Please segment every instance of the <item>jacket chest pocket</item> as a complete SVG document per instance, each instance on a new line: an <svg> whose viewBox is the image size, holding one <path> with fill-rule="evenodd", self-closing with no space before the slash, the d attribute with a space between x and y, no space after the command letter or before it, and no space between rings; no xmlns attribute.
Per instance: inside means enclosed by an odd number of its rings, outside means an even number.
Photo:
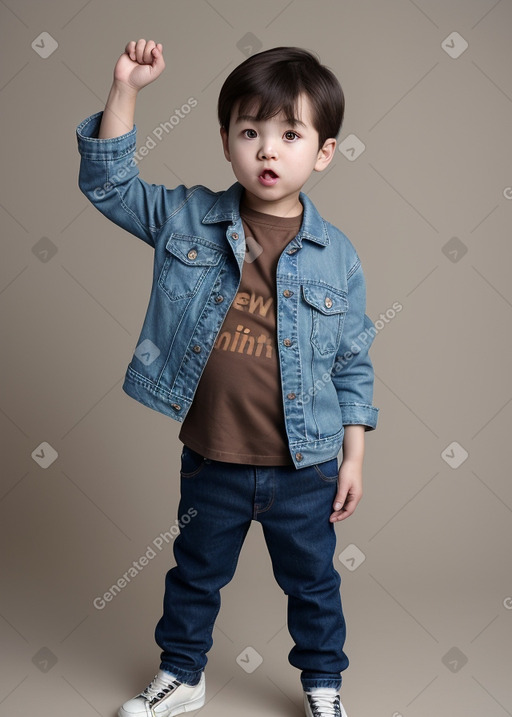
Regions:
<svg viewBox="0 0 512 717"><path fill-rule="evenodd" d="M166 254L158 280L158 285L172 301L193 297L197 292L212 269L218 265L224 253L212 247L204 245L195 236L188 237L173 234L166 243Z"/></svg>
<svg viewBox="0 0 512 717"><path fill-rule="evenodd" d="M348 309L347 293L324 284L309 284L302 286L302 296L308 308L311 332L310 334L311 342L320 354L327 355L335 353L339 346L345 317Z"/></svg>

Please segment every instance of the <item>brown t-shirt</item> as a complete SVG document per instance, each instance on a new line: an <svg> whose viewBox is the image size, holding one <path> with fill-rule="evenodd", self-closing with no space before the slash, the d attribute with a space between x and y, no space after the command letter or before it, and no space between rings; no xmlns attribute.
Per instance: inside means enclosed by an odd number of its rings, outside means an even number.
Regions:
<svg viewBox="0 0 512 717"><path fill-rule="evenodd" d="M205 457L221 461L259 465L292 465L285 428L280 374L276 340L276 270L279 257L285 247L297 234L301 225L302 215L294 217L278 217L256 211L242 205L241 212L247 248L239 290L228 312L199 382L192 405L182 425L179 437L182 442Z"/></svg>

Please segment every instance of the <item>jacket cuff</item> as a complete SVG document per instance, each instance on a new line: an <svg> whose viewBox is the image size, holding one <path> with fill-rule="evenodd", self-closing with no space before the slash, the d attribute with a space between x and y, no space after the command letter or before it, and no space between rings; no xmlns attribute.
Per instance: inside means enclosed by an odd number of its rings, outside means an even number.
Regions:
<svg viewBox="0 0 512 717"><path fill-rule="evenodd" d="M114 138L98 139L98 134L103 114L103 110L88 117L77 126L76 130L76 134L79 152L84 158L92 160L114 160L122 158L135 151L136 145L136 124L129 132Z"/></svg>
<svg viewBox="0 0 512 717"><path fill-rule="evenodd" d="M342 421L343 425L365 425L365 430L371 430L376 429L379 409L371 405L355 403L342 403L340 406L342 414Z"/></svg>

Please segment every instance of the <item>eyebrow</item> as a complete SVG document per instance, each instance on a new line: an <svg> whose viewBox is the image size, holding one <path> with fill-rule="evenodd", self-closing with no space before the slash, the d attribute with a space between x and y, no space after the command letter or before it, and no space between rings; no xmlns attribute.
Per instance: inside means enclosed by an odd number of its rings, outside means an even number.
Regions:
<svg viewBox="0 0 512 717"><path fill-rule="evenodd" d="M258 122L257 118L254 116L246 114L238 115L236 120L236 124L244 121L254 122ZM306 124L294 117L292 120L285 119L280 121L283 124L287 124L293 126L301 126L307 128Z"/></svg>

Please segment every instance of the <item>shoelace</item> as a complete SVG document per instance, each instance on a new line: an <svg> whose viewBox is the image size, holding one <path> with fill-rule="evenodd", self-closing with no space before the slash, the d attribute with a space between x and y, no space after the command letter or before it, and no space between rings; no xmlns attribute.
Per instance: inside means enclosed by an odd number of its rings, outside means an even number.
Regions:
<svg viewBox="0 0 512 717"><path fill-rule="evenodd" d="M311 694L309 698L310 703L314 717L341 717L341 713L338 696L333 697L331 696L324 696L316 694Z"/></svg>
<svg viewBox="0 0 512 717"><path fill-rule="evenodd" d="M160 675L156 675L152 681L140 695L149 701L151 708L159 701L175 690L179 683L175 680L171 681L164 680Z"/></svg>

